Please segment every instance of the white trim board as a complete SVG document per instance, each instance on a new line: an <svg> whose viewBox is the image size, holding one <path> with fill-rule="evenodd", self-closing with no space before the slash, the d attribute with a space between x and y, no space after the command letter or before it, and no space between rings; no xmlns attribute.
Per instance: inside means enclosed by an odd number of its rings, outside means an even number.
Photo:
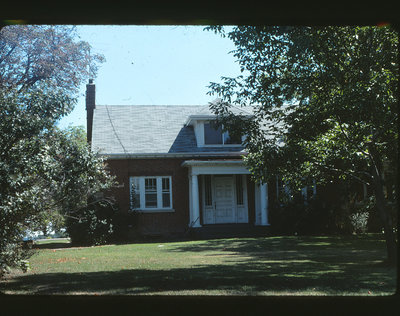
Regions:
<svg viewBox="0 0 400 316"><path fill-rule="evenodd" d="M195 153L139 153L135 154L123 153L118 153L112 154L108 153L99 153L100 156L104 156L107 159L142 159L147 158L145 159L154 158L154 159L161 158L185 158L208 157L237 157L246 156L248 152L199 152Z"/></svg>
<svg viewBox="0 0 400 316"><path fill-rule="evenodd" d="M182 167L189 167L189 171L190 175L211 174L250 174L250 171L244 166L243 161L238 160L228 161L186 161L182 163Z"/></svg>

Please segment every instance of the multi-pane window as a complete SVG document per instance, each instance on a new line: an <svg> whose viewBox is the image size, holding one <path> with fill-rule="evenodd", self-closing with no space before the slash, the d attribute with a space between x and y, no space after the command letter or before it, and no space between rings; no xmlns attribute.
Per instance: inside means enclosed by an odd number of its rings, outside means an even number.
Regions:
<svg viewBox="0 0 400 316"><path fill-rule="evenodd" d="M215 122L211 121L212 122L206 123L204 125L204 138L205 144L223 144L222 131L222 127L217 125Z"/></svg>
<svg viewBox="0 0 400 316"><path fill-rule="evenodd" d="M242 175L236 175L236 193L237 205L244 205L243 185L243 179Z"/></svg>
<svg viewBox="0 0 400 316"><path fill-rule="evenodd" d="M204 123L204 143L210 145L216 145L235 144L239 145L242 143L241 138L242 137L234 137L230 136L228 131L223 132L223 130L222 126L218 124L214 121L212 121Z"/></svg>
<svg viewBox="0 0 400 316"><path fill-rule="evenodd" d="M157 178L145 178L145 208L157 208Z"/></svg>
<svg viewBox="0 0 400 316"><path fill-rule="evenodd" d="M171 197L170 182L170 178L162 178L162 206L163 208L167 208L171 207Z"/></svg>
<svg viewBox="0 0 400 316"><path fill-rule="evenodd" d="M131 209L149 210L162 209L172 209L172 203L171 177L160 177L130 177L130 184Z"/></svg>

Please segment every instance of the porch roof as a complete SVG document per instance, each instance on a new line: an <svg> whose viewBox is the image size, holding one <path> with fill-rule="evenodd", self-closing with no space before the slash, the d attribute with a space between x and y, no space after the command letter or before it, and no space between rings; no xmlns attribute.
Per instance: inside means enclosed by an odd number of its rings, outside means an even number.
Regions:
<svg viewBox="0 0 400 316"><path fill-rule="evenodd" d="M201 166L208 165L206 166L215 165L243 165L243 160L241 159L219 159L217 160L187 160L182 163L182 166L186 167L187 166Z"/></svg>
<svg viewBox="0 0 400 316"><path fill-rule="evenodd" d="M244 165L243 160L239 159L234 160L232 159L230 160L189 160L185 161L180 165L183 167L188 167L190 170L190 175L211 174L250 174L250 172Z"/></svg>

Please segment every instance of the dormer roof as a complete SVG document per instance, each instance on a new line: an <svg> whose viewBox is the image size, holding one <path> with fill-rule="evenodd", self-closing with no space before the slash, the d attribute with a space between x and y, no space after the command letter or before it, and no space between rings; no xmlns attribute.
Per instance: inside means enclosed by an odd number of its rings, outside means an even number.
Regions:
<svg viewBox="0 0 400 316"><path fill-rule="evenodd" d="M196 112L190 115L187 119L185 124L188 125L192 125L194 121L201 120L208 120L215 119L216 115L212 112L209 105L201 107L197 112ZM252 117L252 108L250 107L240 107L233 105L230 106L230 111L235 115L247 117ZM214 103L218 103L221 102L221 99L216 99L210 104Z"/></svg>

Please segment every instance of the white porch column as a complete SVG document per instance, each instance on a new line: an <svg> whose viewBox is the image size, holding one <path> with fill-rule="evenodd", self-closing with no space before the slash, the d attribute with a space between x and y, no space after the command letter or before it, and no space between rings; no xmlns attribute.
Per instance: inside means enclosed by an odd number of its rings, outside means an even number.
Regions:
<svg viewBox="0 0 400 316"><path fill-rule="evenodd" d="M193 214L192 194L192 177L189 173L188 177L189 183L189 221L188 226L190 227L193 221L194 221Z"/></svg>
<svg viewBox="0 0 400 316"><path fill-rule="evenodd" d="M198 176L199 175L192 175L191 179L192 187L192 205L193 219L194 223L193 227L201 227L200 222L200 215L199 196Z"/></svg>
<svg viewBox="0 0 400 316"><path fill-rule="evenodd" d="M268 186L265 182L265 184L260 185L260 195L261 215L261 225L263 226L267 226L269 225L268 220L268 190Z"/></svg>

